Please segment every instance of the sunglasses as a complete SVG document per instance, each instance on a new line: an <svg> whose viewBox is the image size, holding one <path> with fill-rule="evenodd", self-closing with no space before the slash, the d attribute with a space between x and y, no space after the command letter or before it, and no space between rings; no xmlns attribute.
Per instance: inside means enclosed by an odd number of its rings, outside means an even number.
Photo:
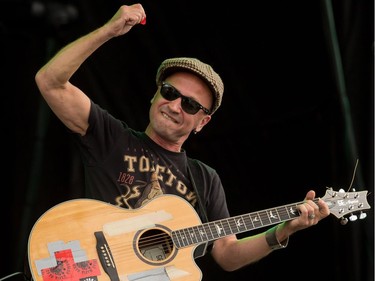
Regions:
<svg viewBox="0 0 375 281"><path fill-rule="evenodd" d="M171 85L165 82L162 82L160 92L163 98L169 101L172 101L181 98L181 106L184 111L189 114L193 115L197 113L200 109L202 110L208 115L210 114L210 110L209 110L201 105L201 104L194 100L181 94L178 90Z"/></svg>

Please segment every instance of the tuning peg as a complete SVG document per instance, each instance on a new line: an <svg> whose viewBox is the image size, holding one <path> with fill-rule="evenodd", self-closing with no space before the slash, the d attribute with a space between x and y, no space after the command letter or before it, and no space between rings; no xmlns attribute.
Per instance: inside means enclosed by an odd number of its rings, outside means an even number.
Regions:
<svg viewBox="0 0 375 281"><path fill-rule="evenodd" d="M363 212L361 212L359 216L360 219L365 219L367 216L367 214Z"/></svg>
<svg viewBox="0 0 375 281"><path fill-rule="evenodd" d="M351 214L349 218L350 221L356 221L358 219L357 215Z"/></svg>
<svg viewBox="0 0 375 281"><path fill-rule="evenodd" d="M344 217L342 217L340 221L341 225L346 225L348 221L348 219Z"/></svg>

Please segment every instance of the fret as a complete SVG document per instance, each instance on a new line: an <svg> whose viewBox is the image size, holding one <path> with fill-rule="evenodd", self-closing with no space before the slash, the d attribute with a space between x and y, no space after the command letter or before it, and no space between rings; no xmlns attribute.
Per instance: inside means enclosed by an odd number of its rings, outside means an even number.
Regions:
<svg viewBox="0 0 375 281"><path fill-rule="evenodd" d="M210 229L213 235L214 240L215 239L220 238L219 232L220 230L217 225L217 222L216 221L214 222L209 223Z"/></svg>
<svg viewBox="0 0 375 281"><path fill-rule="evenodd" d="M288 212L290 218L294 218L299 216L299 212L296 207L296 205L291 205L287 206L284 206L287 208Z"/></svg>
<svg viewBox="0 0 375 281"><path fill-rule="evenodd" d="M215 239L220 238L220 237L219 233L220 229L218 229L217 224L217 222L212 222L214 223L210 223L210 228L213 234L213 236Z"/></svg>
<svg viewBox="0 0 375 281"><path fill-rule="evenodd" d="M184 243L185 241L184 246L185 246L193 244L192 241L192 239L190 235L189 230L190 229L186 228L184 230L184 236L185 238Z"/></svg>
<svg viewBox="0 0 375 281"><path fill-rule="evenodd" d="M220 223L219 225L220 221L215 221L212 225L214 226L216 238L215 236L216 240L217 238L221 238L222 236L222 227Z"/></svg>
<svg viewBox="0 0 375 281"><path fill-rule="evenodd" d="M200 238L200 242L206 241L210 239L208 237L206 231L206 230L204 225L201 225L197 227L198 229L199 236Z"/></svg>
<svg viewBox="0 0 375 281"><path fill-rule="evenodd" d="M202 242L202 238L199 231L199 226L195 226L191 229L193 229L194 235L194 236L196 243Z"/></svg>
<svg viewBox="0 0 375 281"><path fill-rule="evenodd" d="M237 229L237 231L238 233L244 231L248 230L248 228L246 226L247 224L245 220L245 216L236 216L238 217L234 217L233 220L234 224Z"/></svg>
<svg viewBox="0 0 375 281"><path fill-rule="evenodd" d="M254 228L258 228L263 226L262 220L261 219L261 215L260 217L259 212L255 212L255 213L250 214L250 218L252 223L254 227Z"/></svg>
<svg viewBox="0 0 375 281"><path fill-rule="evenodd" d="M247 214L242 216L246 226L247 226L247 229L255 229L255 226L252 220L251 215L252 214Z"/></svg>
<svg viewBox="0 0 375 281"><path fill-rule="evenodd" d="M285 221L286 220L290 219L290 215L288 211L287 206L282 206L284 207L280 207L280 218Z"/></svg>
<svg viewBox="0 0 375 281"><path fill-rule="evenodd" d="M282 213L282 208L275 208L276 216L277 214L278 222L282 221L281 220L281 216L282 214L281 211Z"/></svg>
<svg viewBox="0 0 375 281"><path fill-rule="evenodd" d="M208 238L210 239L208 240L214 240L214 238L213 234L211 230L210 223L206 223L204 227L206 231L204 232L206 233Z"/></svg>
<svg viewBox="0 0 375 281"><path fill-rule="evenodd" d="M182 243L184 247L190 244L189 239L185 228L184 230L183 228L182 233Z"/></svg>
<svg viewBox="0 0 375 281"><path fill-rule="evenodd" d="M193 244L197 243L197 240L196 235L194 231L194 228L192 227L188 228L187 229L189 239L189 243L191 240L191 244Z"/></svg>
<svg viewBox="0 0 375 281"><path fill-rule="evenodd" d="M182 244L181 239L182 241L181 234L181 230L178 230L174 231L175 236L174 234L175 239L176 238L174 243L176 244L177 248L181 248L182 246Z"/></svg>
<svg viewBox="0 0 375 281"><path fill-rule="evenodd" d="M236 222L235 218L230 218L228 219L227 219L230 230L230 232L231 234L236 233L238 233L239 230L237 225Z"/></svg>
<svg viewBox="0 0 375 281"><path fill-rule="evenodd" d="M181 247L185 247L188 243L185 232L185 229L181 229L179 232L179 238L180 236L179 242Z"/></svg>
<svg viewBox="0 0 375 281"><path fill-rule="evenodd" d="M229 235L227 234L232 234L229 231L227 221L227 219L222 219L224 220L220 220L221 231L221 235L219 236L223 237Z"/></svg>
<svg viewBox="0 0 375 281"><path fill-rule="evenodd" d="M266 211L267 216L270 224L274 224L281 221L280 220L277 210L278 209L268 209L270 210Z"/></svg>
<svg viewBox="0 0 375 281"><path fill-rule="evenodd" d="M234 233L232 231L232 229L230 223L230 218L226 219L221 220L224 231L224 234L227 235Z"/></svg>

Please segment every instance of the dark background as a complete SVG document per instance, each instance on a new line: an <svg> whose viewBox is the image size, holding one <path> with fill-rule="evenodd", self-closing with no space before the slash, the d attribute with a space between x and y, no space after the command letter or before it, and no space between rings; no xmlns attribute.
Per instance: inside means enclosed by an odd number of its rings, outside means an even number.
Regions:
<svg viewBox="0 0 375 281"><path fill-rule="evenodd" d="M193 56L211 64L224 80L225 88L222 106L205 129L186 143L185 148L191 157L198 158L212 166L219 172L226 191L231 215L237 215L300 201L309 189L314 189L321 198L328 187L347 190L351 186L360 191L367 190L369 204L373 207L374 165L373 56L374 52L373 1L360 0L306 1L264 1L236 2L181 0L141 1L147 14L147 25L136 27L125 36L109 41L84 63L72 80L100 105L136 129L142 130L147 126L150 100L156 90L155 79L156 70L162 60L175 56ZM65 129L42 100L34 82L34 74L61 47L104 23L114 14L120 5L134 3L120 0L38 1L0 0L0 28L2 119L2 216L3 227L0 264L0 278L23 270L29 234L34 223L48 208L66 200L83 196L83 175L78 153ZM205 280L274 280L280 276L289 280L369 281L374 279L374 252L373 211L371 207L366 219L342 225L336 217L331 216L314 227L293 235L287 248L276 252L257 263L233 273L224 273L207 257L197 260L201 266Z"/></svg>

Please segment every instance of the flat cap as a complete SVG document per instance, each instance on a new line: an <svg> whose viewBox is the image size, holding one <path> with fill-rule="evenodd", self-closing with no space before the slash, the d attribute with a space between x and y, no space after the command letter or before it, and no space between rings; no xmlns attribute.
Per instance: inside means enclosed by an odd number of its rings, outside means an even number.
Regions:
<svg viewBox="0 0 375 281"><path fill-rule="evenodd" d="M211 109L211 115L220 107L222 100L224 90L224 86L222 80L219 75L215 72L211 66L195 58L183 57L176 58L172 58L164 60L159 67L157 71L156 80L157 85L159 85L170 75L176 72L181 71L185 71L190 72L196 75L206 82L212 93L214 98L214 102Z"/></svg>

